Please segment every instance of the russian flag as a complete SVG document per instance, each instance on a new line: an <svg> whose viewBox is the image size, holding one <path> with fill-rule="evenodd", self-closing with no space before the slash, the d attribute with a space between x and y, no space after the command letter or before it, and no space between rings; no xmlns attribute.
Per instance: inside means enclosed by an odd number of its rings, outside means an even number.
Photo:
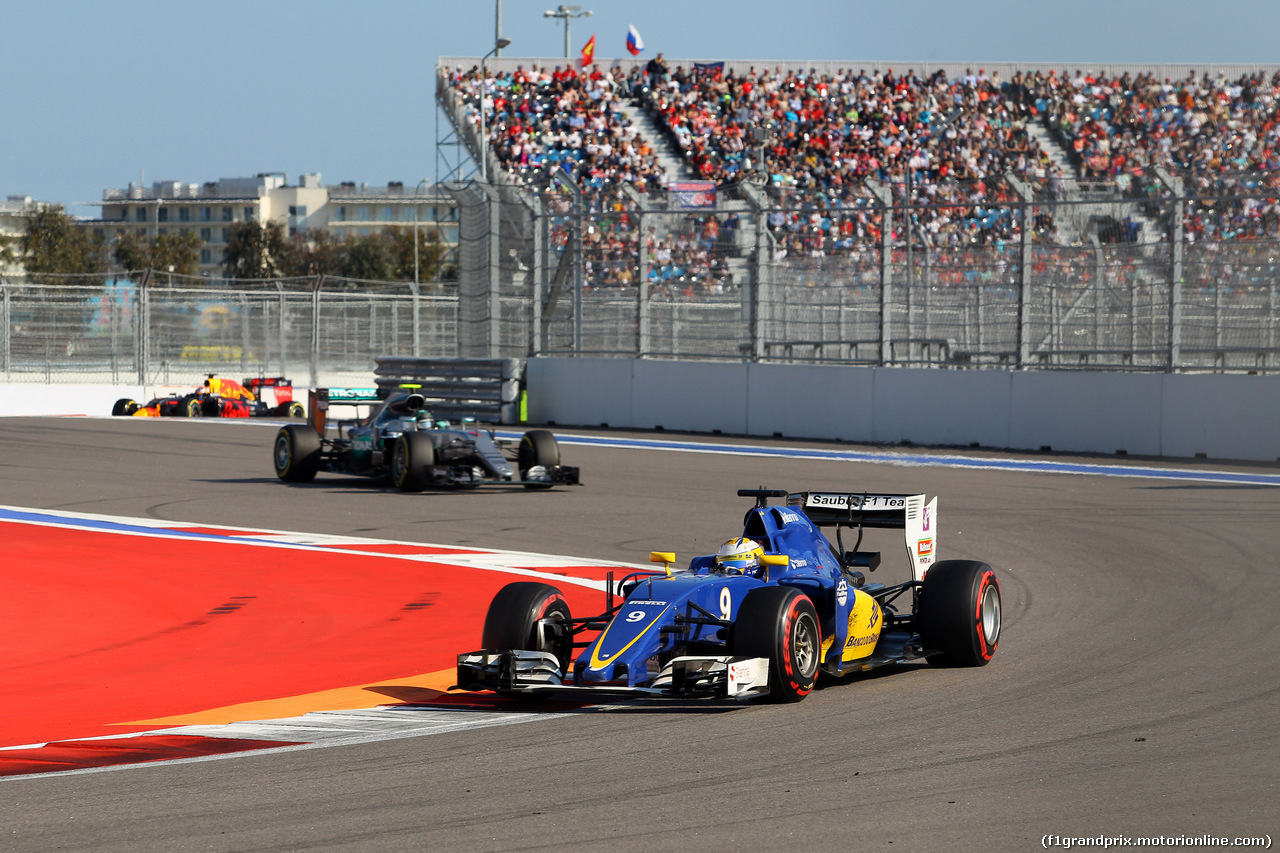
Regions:
<svg viewBox="0 0 1280 853"><path fill-rule="evenodd" d="M633 25L629 25L629 28L626 45L627 50L634 56L639 55L644 49L644 44L640 35Z"/></svg>

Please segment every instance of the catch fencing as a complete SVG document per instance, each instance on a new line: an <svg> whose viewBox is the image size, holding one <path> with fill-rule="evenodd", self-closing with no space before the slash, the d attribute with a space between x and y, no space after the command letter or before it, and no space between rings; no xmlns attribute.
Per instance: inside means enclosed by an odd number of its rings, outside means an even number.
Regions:
<svg viewBox="0 0 1280 853"><path fill-rule="evenodd" d="M1079 192L1057 199L1032 190L981 205L930 205L900 186L874 187L837 204L749 185L717 189L712 207L685 208L676 193L644 195L627 186L581 188L559 178L539 187L474 182L450 185L461 211L456 284L361 281L328 277L251 281L145 273L95 276L9 276L0 278L0 377L7 382L188 384L210 373L283 375L315 385L367 382L380 356L519 358L543 355L932 367L1187 372L1280 372L1280 251L1272 188L1235 187L1231 196L1150 193L1117 199Z"/></svg>
<svg viewBox="0 0 1280 853"><path fill-rule="evenodd" d="M321 277L264 281L218 280L143 272L135 275L87 276L10 276L0 279L0 321L0 374L6 382L100 383L151 385L196 384L209 374L282 375L313 385L359 376L368 385L378 357L393 355L442 357L455 354L457 297L439 295L440 287L401 283L373 282Z"/></svg>

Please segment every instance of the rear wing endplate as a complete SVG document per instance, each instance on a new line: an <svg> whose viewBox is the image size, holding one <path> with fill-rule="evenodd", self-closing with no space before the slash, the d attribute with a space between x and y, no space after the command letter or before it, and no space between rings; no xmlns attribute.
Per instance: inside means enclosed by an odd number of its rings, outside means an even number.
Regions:
<svg viewBox="0 0 1280 853"><path fill-rule="evenodd" d="M308 421L322 437L324 434L328 408L332 405L367 406L379 405L383 399L378 388L317 388L309 390L309 399L307 409Z"/></svg>
<svg viewBox="0 0 1280 853"><path fill-rule="evenodd" d="M787 505L802 510L811 521L819 527L839 525L868 528L902 529L914 580L921 581L935 558L937 542L937 498L927 501L924 494L800 492L787 495Z"/></svg>

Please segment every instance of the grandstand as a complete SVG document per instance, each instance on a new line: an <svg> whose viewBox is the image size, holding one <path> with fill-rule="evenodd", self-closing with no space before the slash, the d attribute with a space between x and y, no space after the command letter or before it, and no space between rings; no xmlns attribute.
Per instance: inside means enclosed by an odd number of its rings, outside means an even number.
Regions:
<svg viewBox="0 0 1280 853"><path fill-rule="evenodd" d="M668 61L666 74L650 74L639 60L581 69L547 60L479 60L443 57L437 67L437 99L474 159L486 158L491 184L474 198L526 216L476 216L472 240L494 240L471 258L477 277L492 259L498 268L472 285L494 296L477 316L479 349L916 364L1114 367L1120 369L1277 369L1276 312L1280 68L1255 66L966 64ZM686 209L680 188L697 181L714 184L714 207ZM541 289L538 308L513 308L528 288ZM527 229L546 218L542 242Z"/></svg>

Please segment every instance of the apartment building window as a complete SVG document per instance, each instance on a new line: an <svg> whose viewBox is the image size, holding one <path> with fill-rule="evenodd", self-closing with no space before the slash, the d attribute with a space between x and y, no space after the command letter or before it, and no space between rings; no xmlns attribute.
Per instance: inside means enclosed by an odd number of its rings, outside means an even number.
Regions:
<svg viewBox="0 0 1280 853"><path fill-rule="evenodd" d="M201 241L207 243L212 241L212 228L201 228L199 231L199 237Z"/></svg>
<svg viewBox="0 0 1280 853"><path fill-rule="evenodd" d="M347 221L347 208L344 206L337 206L335 217L334 216L335 221Z"/></svg>
<svg viewBox="0 0 1280 853"><path fill-rule="evenodd" d="M221 228L221 243L229 243L230 230L229 228Z"/></svg>
<svg viewBox="0 0 1280 853"><path fill-rule="evenodd" d="M157 236L163 236L167 234L167 228L157 228Z"/></svg>
<svg viewBox="0 0 1280 853"><path fill-rule="evenodd" d="M138 222L145 222L147 217L146 216L146 209L141 207L136 209L135 214L135 220Z"/></svg>
<svg viewBox="0 0 1280 853"><path fill-rule="evenodd" d="M157 221L162 222L167 222L169 219L169 209L165 207L157 207Z"/></svg>
<svg viewBox="0 0 1280 853"><path fill-rule="evenodd" d="M233 209L230 207L222 207L221 212L221 221L225 222L229 222L233 221Z"/></svg>
<svg viewBox="0 0 1280 853"><path fill-rule="evenodd" d="M205 206L200 208L200 221L205 222L212 221L211 207Z"/></svg>
<svg viewBox="0 0 1280 853"><path fill-rule="evenodd" d="M256 217L254 208L250 206L243 207L243 220L247 222L250 221L255 221Z"/></svg>
<svg viewBox="0 0 1280 853"><path fill-rule="evenodd" d="M394 221L394 211L392 206L384 206L382 209L382 217L383 221Z"/></svg>
<svg viewBox="0 0 1280 853"><path fill-rule="evenodd" d="M207 265L212 263L212 251L208 249L200 249L200 264Z"/></svg>
<svg viewBox="0 0 1280 853"><path fill-rule="evenodd" d="M360 221L370 221L370 211L368 206L359 206L357 212L357 219Z"/></svg>
<svg viewBox="0 0 1280 853"><path fill-rule="evenodd" d="M183 207L178 209L178 220L181 222L186 222L190 221L190 208Z"/></svg>

